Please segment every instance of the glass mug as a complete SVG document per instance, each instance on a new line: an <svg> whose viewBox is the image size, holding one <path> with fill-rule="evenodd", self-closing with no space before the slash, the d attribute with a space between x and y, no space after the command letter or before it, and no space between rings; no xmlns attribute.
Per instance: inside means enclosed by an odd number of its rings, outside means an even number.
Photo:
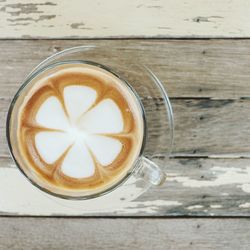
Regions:
<svg viewBox="0 0 250 250"><path fill-rule="evenodd" d="M88 46L80 46L64 50L53 55L41 62L26 78L11 102L7 117L6 132L9 149L12 156L17 166L30 182L35 186L46 193L51 198L63 205L70 205L77 209L94 210L101 210L105 208L109 208L119 207L129 201L133 200L146 191L149 187L163 184L166 179L166 166L159 166L153 161L158 155L168 157L172 149L174 132L172 108L165 89L162 83L152 71L143 63L140 60L139 54L132 50L122 47ZM109 188L98 193L79 197L58 194L44 187L33 178L22 171L22 156L17 149L17 116L20 105L25 97L31 86L33 80L46 70L65 63L85 63L94 65L105 69L119 78L133 91L139 102L143 111L144 125L144 139L142 148L139 156L127 174L120 182Z"/></svg>

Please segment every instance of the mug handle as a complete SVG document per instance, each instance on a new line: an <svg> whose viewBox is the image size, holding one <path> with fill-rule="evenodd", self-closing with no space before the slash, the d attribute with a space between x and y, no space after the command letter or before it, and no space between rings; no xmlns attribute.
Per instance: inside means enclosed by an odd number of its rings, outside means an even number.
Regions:
<svg viewBox="0 0 250 250"><path fill-rule="evenodd" d="M141 178L145 181L155 186L159 186L163 184L166 180L166 173L162 170L161 170L159 166L158 166L152 161L142 156L139 161L139 165L136 171L136 176L140 177Z"/></svg>

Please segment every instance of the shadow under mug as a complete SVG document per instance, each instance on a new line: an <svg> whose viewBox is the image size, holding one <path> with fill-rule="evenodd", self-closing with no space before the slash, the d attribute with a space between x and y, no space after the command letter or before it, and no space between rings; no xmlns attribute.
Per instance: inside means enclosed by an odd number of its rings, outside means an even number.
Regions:
<svg viewBox="0 0 250 250"><path fill-rule="evenodd" d="M151 66L140 61L140 53L131 48L118 47L88 46L80 46L64 50L53 55L41 62L26 78L18 91L14 97L10 106L7 118L6 132L9 149L14 160L19 169L28 179L32 184L49 194L55 197L63 198L69 200L86 200L100 197L105 194L108 200L113 201L114 199L122 201L133 200L150 187L160 185L164 183L166 179L166 166L161 166L156 160L161 157L168 157L172 149L174 132L173 119L173 114L170 102L165 89L162 83L149 67ZM97 193L88 194L81 196L71 196L56 193L44 187L23 170L21 161L22 157L17 148L17 117L20 105L25 97L31 86L32 81L43 72L56 65L66 63L87 63L104 68L124 81L137 97L141 105L143 112L145 126L143 147L139 156L125 177L118 183L107 189ZM132 185L134 187L129 191Z"/></svg>

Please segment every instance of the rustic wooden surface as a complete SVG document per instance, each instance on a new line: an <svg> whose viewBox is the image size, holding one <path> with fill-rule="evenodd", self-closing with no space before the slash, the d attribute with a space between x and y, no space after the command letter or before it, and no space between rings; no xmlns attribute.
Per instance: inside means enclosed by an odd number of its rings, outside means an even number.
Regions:
<svg viewBox="0 0 250 250"><path fill-rule="evenodd" d="M5 38L73 38L93 38L116 37L222 37L250 37L249 21L250 2L246 0L221 0L217 1L203 0L180 1L170 0L136 0L132 1L114 0L103 1L93 0L75 0L71 1L65 0L34 1L28 0L0 0L0 37Z"/></svg>
<svg viewBox="0 0 250 250"><path fill-rule="evenodd" d="M249 246L250 228L249 219L168 219L100 219L102 218L85 219L43 218L0 218L0 245L1 249L25 250L29 249L83 249L87 250L98 249L116 250L135 249L141 250L150 249L160 250L173 249L181 249L196 250L205 249L209 250L214 249L235 249L248 250Z"/></svg>
<svg viewBox="0 0 250 250"><path fill-rule="evenodd" d="M199 100L195 99L191 100L181 100L172 99L173 108L175 115L175 144L172 156L189 157L250 157L250 148L249 144L250 138L250 117L248 116L250 108L250 100L209 100L205 99ZM5 122L0 123L0 130L3 131L0 136L1 143L0 154L3 157L9 157L7 143L5 137ZM5 100L0 91L1 107L0 118L2 121L5 119L10 100ZM156 136L161 136L161 135L157 128L153 128L152 133ZM164 111L163 103L160 104L162 105L158 108ZM149 148L153 148L156 146L154 142ZM162 151L157 153L164 153L164 149ZM166 119L165 115L163 118Z"/></svg>
<svg viewBox="0 0 250 250"><path fill-rule="evenodd" d="M0 215L20 216L24 215L29 216L108 216L152 217L163 216L204 216L209 217L224 216L241 217L250 215L250 203L249 199L250 187L250 159L213 159L191 158L178 158L167 161L164 159L157 159L158 164L165 164L168 175L168 180L163 186L151 189L142 196L136 200L128 203L122 208L115 208L118 206L117 201L113 201L113 205L112 209L106 208L104 203L101 212L99 207L82 205L82 210L63 201L58 202L43 194L41 191L34 187L23 177L9 158L1 158L0 179L0 195L1 199L0 208ZM129 191L137 191L137 187Z"/></svg>
<svg viewBox="0 0 250 250"><path fill-rule="evenodd" d="M12 97L21 84L23 78L39 61L56 51L72 46L80 45L103 44L107 46L126 47L127 56L126 60L134 60L129 52L137 50L143 62L154 70L163 80L171 98L175 116L175 143L171 161L164 157L163 151L154 156L165 169L169 175L168 181L163 187L151 190L138 200L130 203L122 209L115 211L115 215L128 216L170 216L174 215L205 216L248 216L250 205L249 199L250 187L250 122L249 118L250 102L248 98L250 91L250 69L249 65L250 53L250 45L249 40L201 40L192 41L172 40L153 40L79 41L63 40L29 41L0 41L0 48L2 55L0 65L2 76L10 76L0 78L0 117L3 122ZM0 196L3 201L0 205L0 212L4 215L12 214L21 215L113 215L114 211L107 210L90 212L68 209L55 203L43 195L29 184L20 174L10 158L5 138L5 122L0 125L1 132L0 163ZM159 101L159 112L163 107L163 103ZM160 132L156 129L152 132L156 135ZM150 61L154 54L154 62ZM20 188L15 190L17 183ZM178 61L174 59L177 54ZM21 198L24 194L26 199ZM16 74L12 74L15 69Z"/></svg>
<svg viewBox="0 0 250 250"><path fill-rule="evenodd" d="M249 142L250 138L250 124L248 115L250 104L249 98L250 94L250 69L249 65L250 59L250 40L167 40L136 40L130 41L126 40L116 41L84 41L56 40L36 41L1 41L0 46L1 55L0 66L0 93L1 103L0 116L1 120L5 119L7 110L12 97L20 86L25 75L42 60L54 52L71 46L96 44L117 47L126 47L126 51L122 50L124 55L128 55L127 62L133 60L133 52L137 51L141 61L151 68L164 82L172 102L175 115L176 131L175 140L174 155L181 156L200 156L204 157L220 155L249 156L250 152ZM5 133L0 133L0 140L2 144L0 148L0 156L8 156L8 151L5 139ZM5 130L5 123L1 122L0 127L1 131ZM163 103L159 101L159 111L164 109ZM119 62L119 55L119 51L117 57ZM13 70L17 73L12 74Z"/></svg>
<svg viewBox="0 0 250 250"><path fill-rule="evenodd" d="M250 36L249 20L250 2L246 0L216 1L201 0L181 1L168 0L102 1L78 0L70 1L64 0L36 1L0 0L0 249L165 249L249 249L250 209L250 67ZM95 44L122 48L117 51L116 59L118 64L120 55L126 54L128 63L134 61L134 51L143 64L148 65L165 84L173 106L175 118L175 144L171 160L164 157L164 149L153 157L168 173L167 181L162 187L151 189L136 200L128 203L122 208L105 208L100 211L93 207L91 211L75 209L64 202L56 202L36 189L20 174L9 155L5 137L5 125L6 113L11 100L26 74L41 61L53 53L72 46ZM162 100L158 99L159 113L163 108ZM155 129L155 136L163 136ZM153 39L134 39L136 38L155 38Z"/></svg>
<svg viewBox="0 0 250 250"><path fill-rule="evenodd" d="M133 52L136 52L142 62L151 68L160 79L167 84L168 95L172 98L199 98L222 99L238 99L250 96L250 69L249 65L250 57L250 44L249 40L220 39L204 40L145 39L137 40L131 40L10 40L1 40L0 46L1 58L0 65L1 69L0 86L0 91L3 96L10 99L22 81L25 75L29 73L34 66L50 55L63 49L75 46L84 45L94 45L116 47L123 49L116 51L117 55L116 59L119 64L120 55L127 55L127 60L131 62L135 59ZM11 73L15 70L16 74Z"/></svg>

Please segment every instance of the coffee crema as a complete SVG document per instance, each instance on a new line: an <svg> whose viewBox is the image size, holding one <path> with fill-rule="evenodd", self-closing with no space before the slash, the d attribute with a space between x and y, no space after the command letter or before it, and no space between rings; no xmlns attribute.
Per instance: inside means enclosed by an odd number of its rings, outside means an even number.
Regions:
<svg viewBox="0 0 250 250"><path fill-rule="evenodd" d="M115 75L104 69L90 64L74 63L58 65L41 73L30 82L30 87L19 109L17 134L18 148L23 161L20 167L27 176L41 187L56 194L75 197L94 194L104 191L120 182L130 171L139 155L142 148L144 129L142 109L136 96L126 84Z"/></svg>

